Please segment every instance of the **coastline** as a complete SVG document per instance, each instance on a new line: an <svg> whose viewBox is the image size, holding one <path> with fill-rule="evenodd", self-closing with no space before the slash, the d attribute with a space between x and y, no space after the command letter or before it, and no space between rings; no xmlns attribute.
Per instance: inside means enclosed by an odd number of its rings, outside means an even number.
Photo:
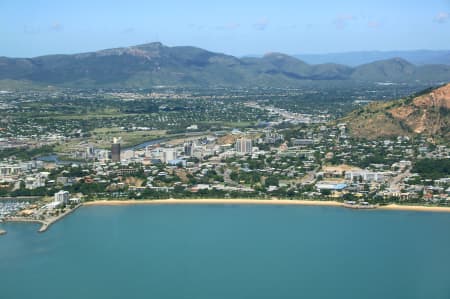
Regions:
<svg viewBox="0 0 450 299"><path fill-rule="evenodd" d="M225 205L229 204L234 205L291 205L316 206L344 207L344 204L339 202L333 201L296 200L287 200L265 199L163 199L161 200L100 200L82 203L85 206L116 206L137 205L144 204L142 205L161 204L186 204L193 205L191 204Z"/></svg>
<svg viewBox="0 0 450 299"><path fill-rule="evenodd" d="M425 212L437 212L450 213L450 207L427 206L420 206L406 205L390 204L386 206L381 206L376 209L382 210L393 211L406 211Z"/></svg>
<svg viewBox="0 0 450 299"><path fill-rule="evenodd" d="M129 205L168 204L213 204L224 205L228 204L245 205L292 205L315 206L321 206L338 207L349 208L351 207L346 207L344 203L333 201L307 200L297 200L275 199L164 199L160 200L101 200L86 202L81 205L86 206L124 206ZM424 206L390 204L385 206L378 206L369 210L404 211L427 212L441 212L450 213L450 207ZM364 211L368 209L360 209Z"/></svg>
<svg viewBox="0 0 450 299"><path fill-rule="evenodd" d="M42 233L48 230L51 225L77 210L80 206L119 206L142 205L263 205L300 206L314 206L337 207L359 210L403 211L418 212L427 212L450 213L450 207L424 206L418 206L391 204L384 206L377 206L368 209L364 208L358 208L350 207L343 203L335 201L307 200L268 199L160 199L156 200L102 200L90 201L82 203L70 210L56 217L44 220L31 219L20 217L16 217L4 219L4 222L12 222L37 223L42 224L38 232ZM0 236L8 232L0 229Z"/></svg>

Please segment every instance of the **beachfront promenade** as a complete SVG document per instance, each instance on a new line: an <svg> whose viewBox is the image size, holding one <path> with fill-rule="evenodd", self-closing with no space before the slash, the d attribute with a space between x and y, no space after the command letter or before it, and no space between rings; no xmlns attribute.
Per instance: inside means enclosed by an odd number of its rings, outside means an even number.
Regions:
<svg viewBox="0 0 450 299"><path fill-rule="evenodd" d="M334 201L304 200L266 199L166 199L162 200L102 200L90 201L79 204L73 208L55 217L50 217L44 220L40 220L23 217L11 217L4 220L6 222L25 222L40 223L41 226L38 232L45 232L55 223L75 211L80 207L85 206L115 206L138 205L176 205L180 204L195 205L264 205L318 206L337 207L363 210L368 208L355 206L350 206L345 203ZM397 211L430 212L450 212L450 207L422 206L415 206L391 204L384 206L370 206L370 210ZM6 231L0 230L0 234L6 234Z"/></svg>

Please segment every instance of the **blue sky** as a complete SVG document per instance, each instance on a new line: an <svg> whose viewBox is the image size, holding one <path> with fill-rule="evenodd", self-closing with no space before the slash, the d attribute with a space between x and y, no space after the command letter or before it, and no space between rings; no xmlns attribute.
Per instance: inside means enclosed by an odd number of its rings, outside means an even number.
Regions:
<svg viewBox="0 0 450 299"><path fill-rule="evenodd" d="M189 45L234 55L259 54L275 51L290 54L338 52L370 50L450 49L450 0L376 0L370 1L360 0L256 1L250 0L200 1L192 0L140 1L136 0L118 1L112 0L104 1L0 0L0 56L25 57L59 53L75 53L159 41L170 46Z"/></svg>

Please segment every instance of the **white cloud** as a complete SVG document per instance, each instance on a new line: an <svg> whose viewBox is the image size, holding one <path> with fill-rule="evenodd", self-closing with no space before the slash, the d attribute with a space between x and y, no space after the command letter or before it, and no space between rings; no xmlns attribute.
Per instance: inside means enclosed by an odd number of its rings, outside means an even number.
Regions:
<svg viewBox="0 0 450 299"><path fill-rule="evenodd" d="M379 22L375 21L369 21L368 23L368 27L376 29L380 27L381 24Z"/></svg>
<svg viewBox="0 0 450 299"><path fill-rule="evenodd" d="M122 30L123 35L124 34L131 34L135 32L135 28L131 27L128 27Z"/></svg>
<svg viewBox="0 0 450 299"><path fill-rule="evenodd" d="M253 24L253 28L257 30L263 31L264 30L269 26L270 20L269 22L268 18L264 17L265 18L262 18L255 23Z"/></svg>
<svg viewBox="0 0 450 299"><path fill-rule="evenodd" d="M190 23L192 24L188 24L188 27L192 29L198 30L202 30L206 28L205 25Z"/></svg>
<svg viewBox="0 0 450 299"><path fill-rule="evenodd" d="M450 16L448 12L440 12L434 17L434 21L438 23L444 23L449 20Z"/></svg>
<svg viewBox="0 0 450 299"><path fill-rule="evenodd" d="M40 32L40 31L39 27L27 25L26 24L23 28L23 32L26 34L31 35L39 34Z"/></svg>
<svg viewBox="0 0 450 299"><path fill-rule="evenodd" d="M341 15L337 16L333 23L337 29L343 29L347 26L350 21L356 20L356 17L350 14L343 14L345 15Z"/></svg>
<svg viewBox="0 0 450 299"><path fill-rule="evenodd" d="M63 30L63 26L60 22L56 22L51 25L50 26L50 30L53 31L58 32Z"/></svg>
<svg viewBox="0 0 450 299"><path fill-rule="evenodd" d="M221 30L234 30L239 28L240 26L240 24L238 23L228 23L228 24L220 26L217 26L216 29Z"/></svg>

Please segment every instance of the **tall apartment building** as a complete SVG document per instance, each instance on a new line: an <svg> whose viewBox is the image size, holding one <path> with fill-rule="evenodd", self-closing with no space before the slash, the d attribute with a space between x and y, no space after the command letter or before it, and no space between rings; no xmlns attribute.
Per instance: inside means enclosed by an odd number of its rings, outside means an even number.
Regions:
<svg viewBox="0 0 450 299"><path fill-rule="evenodd" d="M67 191L60 190L60 191L54 194L54 202L57 202L67 204L69 200L69 192Z"/></svg>
<svg viewBox="0 0 450 299"><path fill-rule="evenodd" d="M118 138L114 138L113 141L111 151L111 158L113 162L120 162L121 160L121 150L120 141Z"/></svg>
<svg viewBox="0 0 450 299"><path fill-rule="evenodd" d="M252 141L251 139L241 138L237 140L236 139L235 149L237 153L241 154L245 154L252 153Z"/></svg>

